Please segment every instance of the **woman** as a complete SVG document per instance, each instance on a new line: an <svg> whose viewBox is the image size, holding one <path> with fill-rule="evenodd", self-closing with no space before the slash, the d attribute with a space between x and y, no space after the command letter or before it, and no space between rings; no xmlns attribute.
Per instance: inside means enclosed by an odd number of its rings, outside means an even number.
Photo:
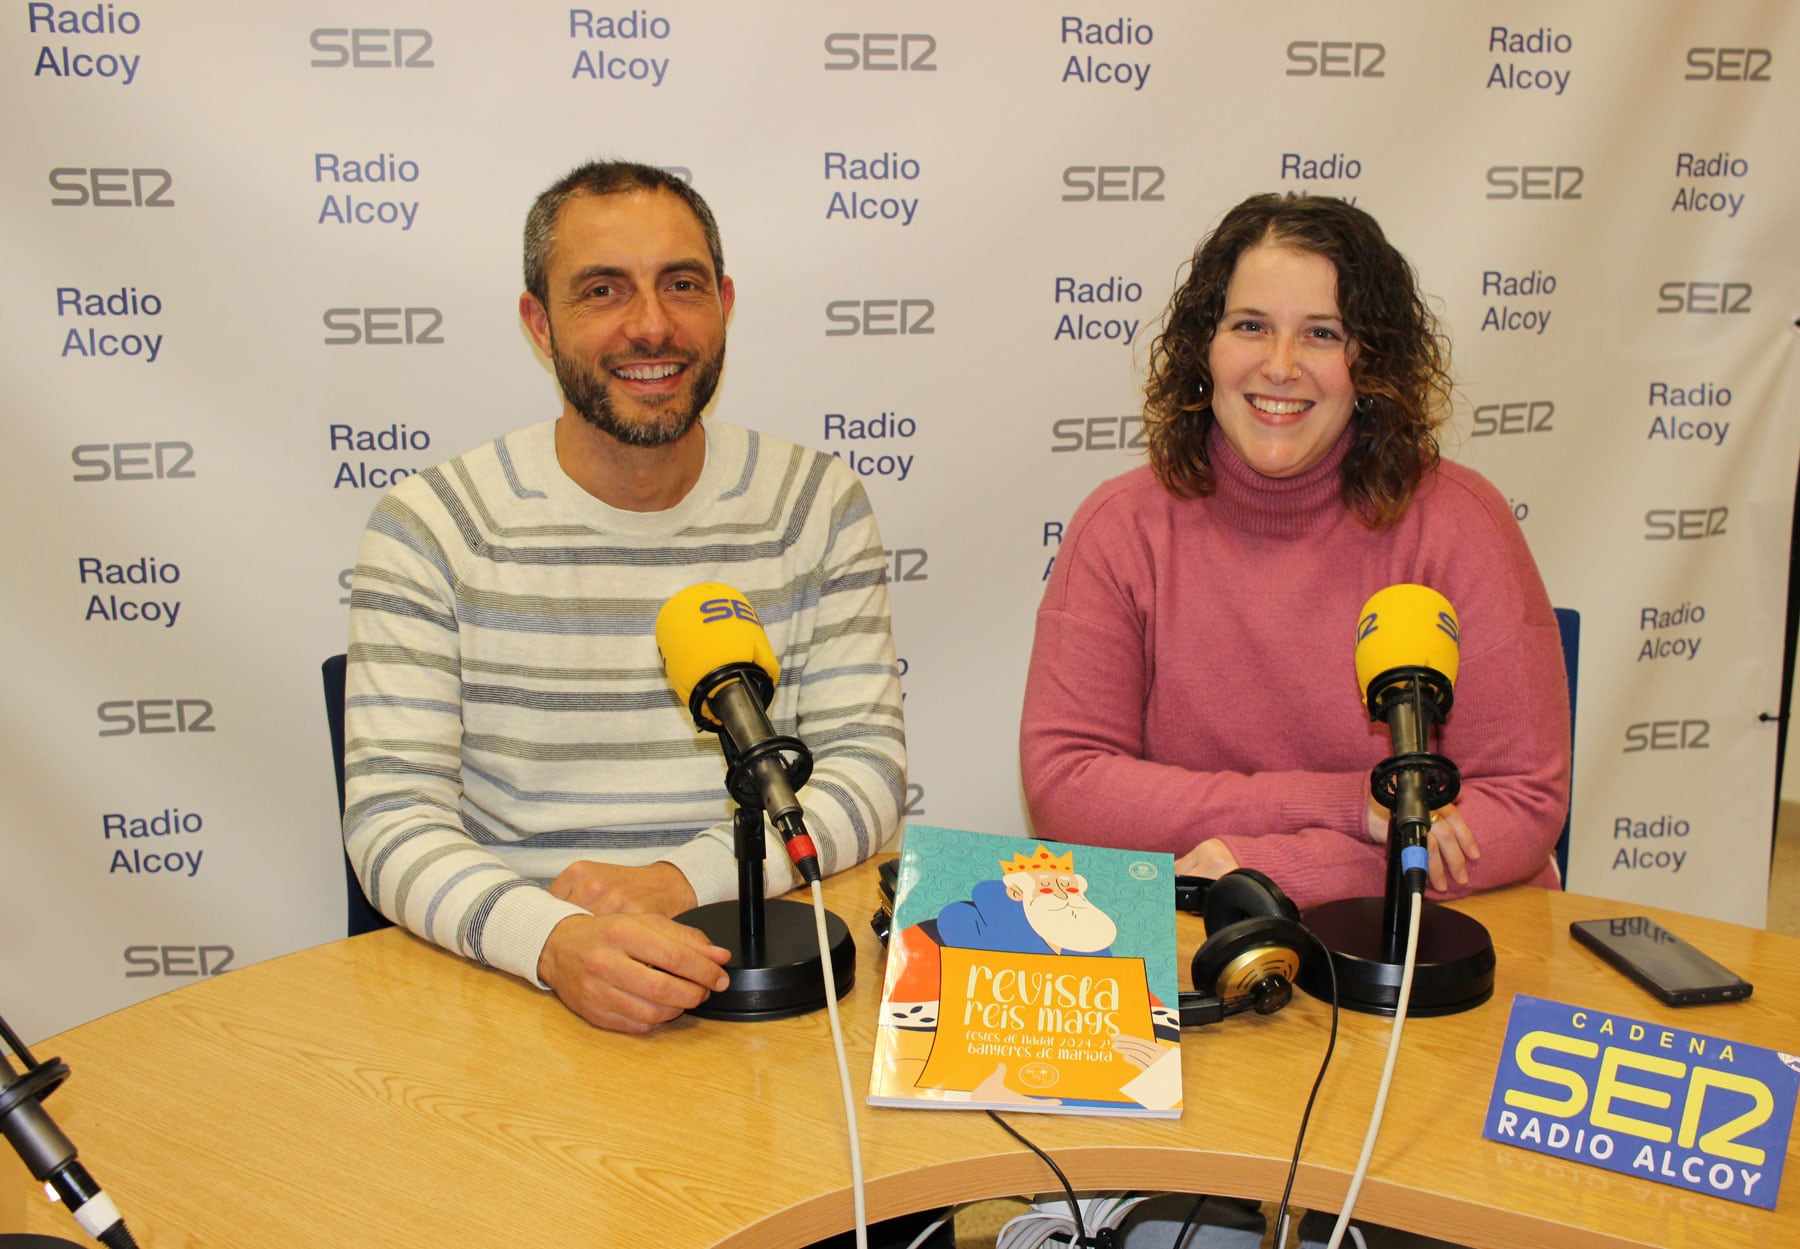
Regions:
<svg viewBox="0 0 1800 1249"><path fill-rule="evenodd" d="M1384 725L1370 723L1352 665L1358 609L1373 592L1393 583L1425 583L1448 597L1461 621L1461 668L1439 749L1462 769L1462 797L1434 813L1430 851L1432 896L1453 897L1518 881L1554 885L1553 852L1568 798L1568 701L1557 629L1546 592L1509 505L1482 476L1438 457L1435 429L1446 419L1450 392L1441 337L1409 266L1367 213L1336 199L1257 195L1236 206L1200 245L1153 346L1145 412L1152 463L1101 485L1080 508L1059 553L1038 616L1020 739L1025 792L1037 836L1173 851L1180 872L1210 877L1244 866L1269 874L1299 906L1383 892L1388 814L1369 798L1370 768L1391 753Z"/></svg>

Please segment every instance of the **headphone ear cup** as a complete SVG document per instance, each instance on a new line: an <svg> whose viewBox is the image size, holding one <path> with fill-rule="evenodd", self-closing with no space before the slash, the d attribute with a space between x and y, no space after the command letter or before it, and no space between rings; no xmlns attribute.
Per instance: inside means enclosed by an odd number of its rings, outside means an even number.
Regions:
<svg viewBox="0 0 1800 1249"><path fill-rule="evenodd" d="M1203 912L1208 937L1243 920L1260 917L1282 918L1297 924L1300 918L1298 909L1269 877L1255 870L1239 868L1214 881L1205 895Z"/></svg>
<svg viewBox="0 0 1800 1249"><path fill-rule="evenodd" d="M1259 1014L1274 1013L1291 999L1293 983L1298 974L1307 937L1298 923L1278 914L1248 917L1213 930L1209 906L1209 936L1195 954L1190 969L1195 990L1221 999L1226 1015L1253 1008Z"/></svg>
<svg viewBox="0 0 1800 1249"><path fill-rule="evenodd" d="M1299 924L1301 920L1300 910L1273 879L1254 869L1240 868L1229 874L1241 874L1259 884L1275 907L1275 911L1271 912Z"/></svg>

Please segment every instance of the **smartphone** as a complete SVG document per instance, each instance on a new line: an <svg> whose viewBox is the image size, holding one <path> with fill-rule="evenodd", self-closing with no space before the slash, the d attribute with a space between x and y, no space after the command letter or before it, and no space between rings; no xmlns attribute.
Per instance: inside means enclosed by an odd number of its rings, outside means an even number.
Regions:
<svg viewBox="0 0 1800 1249"><path fill-rule="evenodd" d="M1754 987L1676 935L1644 916L1573 922L1570 927L1571 935L1669 1006L1682 1006L1741 1000L1749 997Z"/></svg>

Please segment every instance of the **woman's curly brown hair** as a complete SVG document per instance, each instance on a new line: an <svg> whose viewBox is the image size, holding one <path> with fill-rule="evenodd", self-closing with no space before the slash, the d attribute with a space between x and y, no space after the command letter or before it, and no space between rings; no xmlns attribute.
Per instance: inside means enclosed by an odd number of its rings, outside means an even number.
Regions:
<svg viewBox="0 0 1800 1249"><path fill-rule="evenodd" d="M1446 370L1448 347L1438 322L1419 293L1415 272L1369 214L1337 198L1260 194L1239 203L1197 247L1186 278L1174 294L1152 347L1144 416L1152 466L1165 488L1182 497L1208 496L1215 487L1206 444L1215 420L1211 406L1213 382L1207 358L1239 255L1256 245L1276 245L1318 255L1335 265L1339 309L1349 340L1357 346L1349 369L1358 397L1351 423L1352 442L1340 469L1343 502L1367 525L1381 529L1401 519L1421 479L1438 461L1436 430L1448 417L1451 383Z"/></svg>

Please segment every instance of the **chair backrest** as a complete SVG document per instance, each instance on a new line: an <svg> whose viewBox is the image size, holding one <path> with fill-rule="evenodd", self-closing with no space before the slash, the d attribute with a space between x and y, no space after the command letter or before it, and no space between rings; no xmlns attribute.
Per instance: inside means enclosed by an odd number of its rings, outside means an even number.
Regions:
<svg viewBox="0 0 1800 1249"><path fill-rule="evenodd" d="M1555 849L1556 859L1564 887L1567 883L1568 858L1572 819L1572 764L1574 743L1580 632L1580 616L1576 610L1564 608L1555 608L1567 679L1570 719L1571 773L1570 808Z"/></svg>
<svg viewBox="0 0 1800 1249"><path fill-rule="evenodd" d="M347 655L337 654L326 659L322 665L323 688L335 770L340 817L340 822L346 806L345 771L345 736L344 713ZM345 847L344 862L347 902L347 934L353 936L391 926L391 922L370 903L353 869ZM341 827L338 839L342 845Z"/></svg>

